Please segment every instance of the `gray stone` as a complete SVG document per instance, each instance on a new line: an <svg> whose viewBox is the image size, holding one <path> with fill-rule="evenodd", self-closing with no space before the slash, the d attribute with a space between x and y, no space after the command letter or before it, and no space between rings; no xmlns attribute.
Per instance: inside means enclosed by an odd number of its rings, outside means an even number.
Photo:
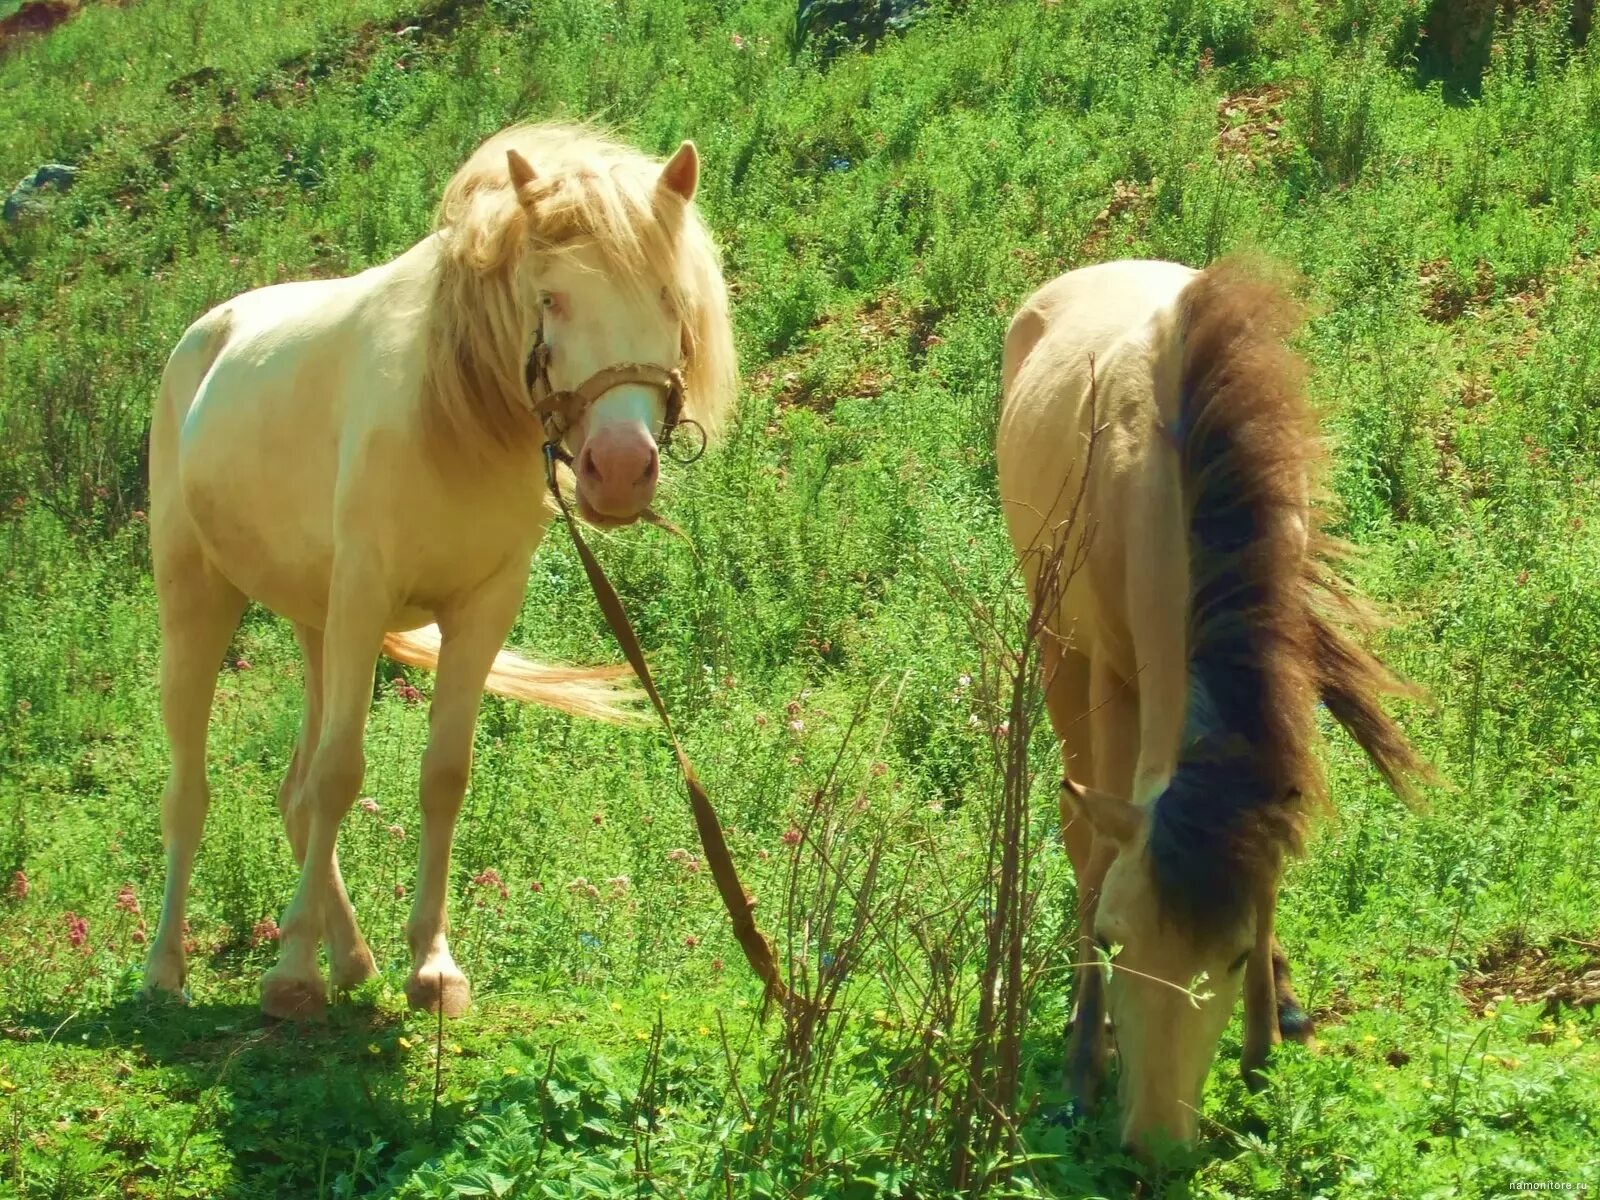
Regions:
<svg viewBox="0 0 1600 1200"><path fill-rule="evenodd" d="M77 169L70 165L58 163L46 163L37 168L32 174L20 181L7 197L0 212L0 218L7 222L15 222L27 211L43 211L40 194L47 189L64 191L71 187L76 178Z"/></svg>

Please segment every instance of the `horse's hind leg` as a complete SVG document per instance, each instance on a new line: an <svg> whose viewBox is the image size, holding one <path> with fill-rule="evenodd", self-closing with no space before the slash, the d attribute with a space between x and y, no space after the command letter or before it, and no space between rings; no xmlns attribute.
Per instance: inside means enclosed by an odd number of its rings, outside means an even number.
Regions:
<svg viewBox="0 0 1600 1200"><path fill-rule="evenodd" d="M317 743L299 787L299 805L305 809L305 838L299 884L281 923L278 961L261 978L261 1003L267 1015L279 1018L320 1017L326 1005L326 989L319 970L317 953L328 914L339 909L335 845L340 824L359 793L364 773L364 727L371 700L374 673L383 635L383 611L373 606L373 598L384 594L386 581L373 570L371 561L357 554L344 561L336 554L323 647Z"/></svg>
<svg viewBox="0 0 1600 1200"><path fill-rule="evenodd" d="M305 777L317 748L322 716L322 632L312 627L296 624L295 631L305 664L306 707L290 766L279 791L278 801L297 866L303 867L309 826L309 811L302 794ZM335 990L348 990L375 976L375 964L362 936L340 873L335 853L331 901L326 911L323 929L330 959L330 980Z"/></svg>
<svg viewBox="0 0 1600 1200"><path fill-rule="evenodd" d="M162 713L171 755L170 773L162 799L162 829L167 871L160 919L145 967L145 988L181 995L185 979L184 944L185 909L192 868L209 804L206 751L209 716L221 661L248 600L210 565L182 514L169 510L153 530L153 551L162 640L160 683Z"/></svg>

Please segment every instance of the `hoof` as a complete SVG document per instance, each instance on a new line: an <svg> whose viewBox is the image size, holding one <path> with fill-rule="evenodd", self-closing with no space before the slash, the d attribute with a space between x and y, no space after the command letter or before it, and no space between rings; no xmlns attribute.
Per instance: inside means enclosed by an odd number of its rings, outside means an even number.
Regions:
<svg viewBox="0 0 1600 1200"><path fill-rule="evenodd" d="M375 977L378 972L373 958L368 948L363 944L341 959L330 964L330 983L335 992L345 992L355 989Z"/></svg>
<svg viewBox="0 0 1600 1200"><path fill-rule="evenodd" d="M320 978L313 981L286 977L274 977L270 971L261 981L261 1004L263 1012L269 1017L281 1020L319 1020L325 1015L327 1003L325 989Z"/></svg>
<svg viewBox="0 0 1600 1200"><path fill-rule="evenodd" d="M160 952L159 946L153 946L146 960L141 994L150 999L186 1000L184 984L186 976L185 963L181 950L176 954Z"/></svg>
<svg viewBox="0 0 1600 1200"><path fill-rule="evenodd" d="M470 987L465 976L452 965L442 967L428 966L413 972L407 981L405 989L408 1002L411 1008L444 1015L453 1018L462 1015L470 1006Z"/></svg>
<svg viewBox="0 0 1600 1200"><path fill-rule="evenodd" d="M1315 1021L1296 1003L1279 1003L1278 1018L1280 1034L1285 1039L1308 1044L1315 1033Z"/></svg>
<svg viewBox="0 0 1600 1200"><path fill-rule="evenodd" d="M181 971L176 973L162 972L147 967L140 991L141 998L151 1001L186 1003L190 997L184 987L184 977Z"/></svg>

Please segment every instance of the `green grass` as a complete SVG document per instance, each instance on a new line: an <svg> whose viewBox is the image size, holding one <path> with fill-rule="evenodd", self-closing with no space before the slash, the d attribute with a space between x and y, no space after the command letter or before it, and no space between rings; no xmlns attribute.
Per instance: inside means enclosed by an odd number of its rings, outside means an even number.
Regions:
<svg viewBox="0 0 1600 1200"><path fill-rule="evenodd" d="M1286 1048L1263 1098L1243 1092L1232 1030L1206 1093L1206 1143L1169 1172L1140 1175L1118 1151L1108 1114L1066 1128L1058 1079L1066 985L1059 967L1034 991L1023 1043L1022 1165L993 1194L1291 1197L1490 1197L1525 1179L1600 1183L1600 1018L1543 997L1600 964L1600 51L1571 48L1560 11L1504 27L1477 102L1412 72L1421 7L1415 0L1233 0L952 3L868 53L793 56L783 0L312 4L100 4L0 61L0 181L58 159L82 170L43 218L0 228L0 878L25 873L27 897L0 899L0 1196L930 1196L949 1192L930 1063L957 1071L970 1031L971 970L944 1025L916 997L981 934L981 913L949 908L976 883L998 794L992 652L972 630L971 605L1007 612L1017 595L993 490L999 338L1020 297L1066 267L1128 255L1202 261L1250 245L1295 264L1316 312L1301 341L1336 450L1333 483L1363 588L1396 614L1380 649L1436 698L1401 715L1454 786L1413 814L1389 797L1349 743L1330 737L1325 758L1338 811L1290 874L1279 918L1303 997L1323 1021L1318 1052ZM825 842L857 885L877 845L875 932L829 1026L826 1077L801 1083L728 934L709 880L670 852L696 845L663 741L487 701L456 850L455 949L476 990L473 1013L438 1030L399 999L426 711L383 682L370 726L368 791L384 811L350 818L341 860L383 977L321 1029L263 1028L254 986L273 949L251 932L286 903L294 873L273 800L299 717L298 664L287 627L257 611L238 634L213 721L213 805L194 885L191 1007L143 1005L136 974L160 879L157 798L166 766L153 685L158 648L143 524L143 436L161 363L183 326L214 302L273 279L345 273L392 256L423 235L443 181L479 139L515 118L599 115L654 153L692 135L704 155L702 203L726 253L746 388L732 436L694 468L670 468L663 504L694 550L645 528L598 539L770 926L814 964L848 940L781 919L849 914L817 859ZM517 640L544 657L599 662L617 654L560 531L537 556ZM1070 869L1052 848L1030 863L1040 963L1070 905ZM1037 733L1032 838L1048 848L1054 825L1052 747ZM818 802L834 832L788 844Z"/></svg>

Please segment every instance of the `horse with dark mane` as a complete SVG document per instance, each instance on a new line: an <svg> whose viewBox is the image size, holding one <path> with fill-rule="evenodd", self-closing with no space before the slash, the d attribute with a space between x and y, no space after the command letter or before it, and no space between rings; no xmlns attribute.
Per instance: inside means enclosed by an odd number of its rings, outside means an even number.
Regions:
<svg viewBox="0 0 1600 1200"><path fill-rule="evenodd" d="M1309 814L1325 790L1315 751L1314 709L1320 699L1400 794L1431 773L1378 701L1381 694L1410 691L1352 638L1369 614L1335 570L1340 548L1325 533L1315 490L1323 453L1298 362L1283 343L1299 316L1285 294L1251 269L1227 260L1200 272L1169 262L1123 261L1068 272L1029 297L1011 324L1005 346L997 465L1008 528L1044 625L1041 637L1050 718L1063 747L1062 827L1080 892L1077 995L1068 1048L1068 1086L1080 1102L1091 1102L1105 1071L1107 1010L1118 1048L1124 1141L1137 1147L1194 1137L1201 1091L1223 1029L1242 990L1245 1002L1244 1071L1251 1080L1282 1036L1309 1040L1312 1024L1295 999L1273 922L1283 861L1301 849Z"/></svg>

